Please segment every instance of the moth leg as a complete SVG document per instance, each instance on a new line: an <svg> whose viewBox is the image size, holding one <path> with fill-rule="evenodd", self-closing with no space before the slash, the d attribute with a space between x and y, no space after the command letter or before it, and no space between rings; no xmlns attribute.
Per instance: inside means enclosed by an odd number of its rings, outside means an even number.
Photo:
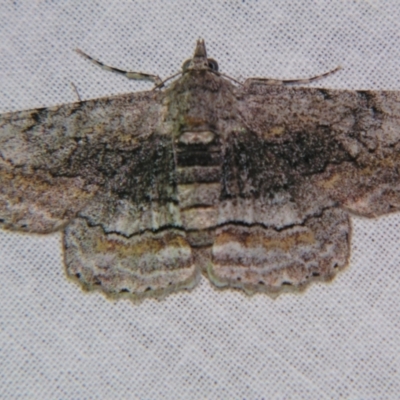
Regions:
<svg viewBox="0 0 400 400"><path fill-rule="evenodd" d="M81 97L76 86L73 82L70 82L70 84L77 98L78 103L79 102L83 102L82 101Z"/></svg>
<svg viewBox="0 0 400 400"><path fill-rule="evenodd" d="M106 65L88 55L79 49L74 50L82 56L100 67L105 70L121 74L128 78L128 79L139 80L149 81L154 82L158 87L162 82L161 78L158 76L140 72L128 71L121 70L117 68Z"/></svg>
<svg viewBox="0 0 400 400"><path fill-rule="evenodd" d="M296 225L280 230L258 226L249 227L233 223L216 229L215 240L212 249L212 259L208 266L208 275L212 283L219 287L234 287L242 289L249 293L260 292L278 293L285 288L299 289L303 287L313 279L327 280L332 278L338 271L347 265L349 254L350 226L348 214L342 210L332 208L324 211L322 215L310 218L302 224Z"/></svg>
<svg viewBox="0 0 400 400"><path fill-rule="evenodd" d="M191 248L185 237L185 233L176 229L168 229L158 232L144 232L139 235L128 237L115 233L105 233L101 226L89 226L86 220L82 218L78 218L65 228L64 244L66 269L68 276L78 281L87 290L99 289L110 295L126 294L136 298L147 296L159 296L183 289L191 289L196 285L200 276L199 270L195 265Z"/></svg>
<svg viewBox="0 0 400 400"><path fill-rule="evenodd" d="M303 78L287 80L279 80L267 78L254 77L246 79L243 85L248 86L254 84L276 85L280 85L303 84L307 84L314 81L319 80L328 76L343 68L339 66L332 70L322 74L313 77L307 78Z"/></svg>

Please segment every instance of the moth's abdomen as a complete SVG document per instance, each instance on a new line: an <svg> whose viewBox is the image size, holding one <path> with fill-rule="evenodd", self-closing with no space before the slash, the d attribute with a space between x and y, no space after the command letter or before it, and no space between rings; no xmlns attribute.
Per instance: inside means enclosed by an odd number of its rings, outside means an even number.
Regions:
<svg viewBox="0 0 400 400"><path fill-rule="evenodd" d="M187 131L181 134L176 144L177 175L179 204L183 226L186 230L195 231L215 227L217 222L217 211L220 198L221 188L220 175L221 177L221 148L216 134L208 130L198 130L196 131Z"/></svg>

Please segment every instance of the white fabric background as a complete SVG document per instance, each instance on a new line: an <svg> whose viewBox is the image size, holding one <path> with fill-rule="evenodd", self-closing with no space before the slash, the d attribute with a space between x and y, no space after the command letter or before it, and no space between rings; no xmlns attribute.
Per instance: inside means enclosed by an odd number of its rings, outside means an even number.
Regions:
<svg viewBox="0 0 400 400"><path fill-rule="evenodd" d="M400 214L375 219L353 218L352 256L350 266L331 283L313 284L302 294L284 294L274 300L265 295L247 296L241 292L216 290L204 279L195 290L170 296L162 301L148 300L136 305L124 299L113 303L99 293L86 294L64 276L61 234L37 236L0 231L0 398L78 399L105 398L150 399L276 399L399 398L400 388ZM55 2L36 0L18 1L0 0L0 113L76 101L70 82L74 82L83 99L152 88L151 83L136 83L102 70L78 56L73 50L76 46L106 63L125 69L145 71L165 77L178 70L183 60L191 56L197 37L204 37L210 57L217 59L223 72L233 77L262 76L285 78L312 76L342 65L343 70L313 85L322 87L352 89L400 89L400 1L281 1L150 1L71 0Z"/></svg>

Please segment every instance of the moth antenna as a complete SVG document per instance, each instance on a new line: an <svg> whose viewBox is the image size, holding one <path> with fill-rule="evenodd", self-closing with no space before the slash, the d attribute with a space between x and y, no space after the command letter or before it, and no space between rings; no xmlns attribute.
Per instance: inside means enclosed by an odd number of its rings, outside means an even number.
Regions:
<svg viewBox="0 0 400 400"><path fill-rule="evenodd" d="M221 76L222 76L230 80L231 80L236 83L242 86L243 86L243 83L231 77L230 76L223 73L219 73L221 72L217 73Z"/></svg>
<svg viewBox="0 0 400 400"><path fill-rule="evenodd" d="M177 76L183 73L180 71L170 76L156 84L154 88L151 90L154 90L158 88L163 87L166 82L171 79L172 79Z"/></svg>
<svg viewBox="0 0 400 400"><path fill-rule="evenodd" d="M248 85L254 83L259 83L267 85L280 85L303 84L307 84L314 81L319 80L332 74L342 69L340 65L335 68L329 71L319 75L308 78L301 78L286 80L281 80L270 78L255 77L247 78L243 85Z"/></svg>
<svg viewBox="0 0 400 400"><path fill-rule="evenodd" d="M78 48L74 50L80 55L107 71L109 71L124 75L126 77L129 79L138 80L142 80L154 82L158 86L161 82L161 78L158 76L141 72L129 71L125 71L105 64L99 61L88 55Z"/></svg>

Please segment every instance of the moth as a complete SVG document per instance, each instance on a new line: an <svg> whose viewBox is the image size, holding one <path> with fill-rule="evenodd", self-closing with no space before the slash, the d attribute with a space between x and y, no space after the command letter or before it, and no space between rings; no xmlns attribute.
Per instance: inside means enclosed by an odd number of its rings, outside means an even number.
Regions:
<svg viewBox="0 0 400 400"><path fill-rule="evenodd" d="M400 210L400 93L391 91L351 91L306 87L307 80L278 81L253 77L240 84L220 73L216 61L207 57L204 41L198 40L192 58L184 62L178 78L168 85L157 76L138 72L125 72L105 65L82 53L86 57L106 69L121 73L132 79L145 79L157 84L155 90L84 101L52 107L0 115L0 220L2 228L33 233L47 233L62 230L67 275L87 289L99 289L107 295L125 295L131 298L158 297L180 290L194 288L203 273L215 286L242 289L247 293L262 292L277 294L287 289L302 289L312 280L328 280L348 264L351 238L350 214L373 217ZM303 82L303 87L289 85Z"/></svg>

